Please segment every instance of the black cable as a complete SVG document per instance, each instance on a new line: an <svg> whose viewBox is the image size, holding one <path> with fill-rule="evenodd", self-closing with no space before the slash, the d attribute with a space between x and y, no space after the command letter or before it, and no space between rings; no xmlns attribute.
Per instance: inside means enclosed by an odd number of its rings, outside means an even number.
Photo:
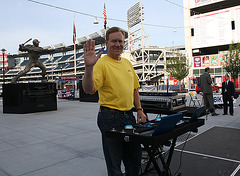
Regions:
<svg viewBox="0 0 240 176"><path fill-rule="evenodd" d="M73 10L61 7L58 6L45 3L33 0L28 0L28 1L38 4L50 7L55 8L62 10L71 12L83 15L92 17L97 18L95 17L102 19L104 19L104 17L99 16L86 13L77 11L75 10ZM166 26L162 25L152 24L143 23L143 25L148 26L158 27L165 28L183 28L185 27L173 26ZM126 23L128 22L125 20L116 19L112 18L106 18L109 20L121 22Z"/></svg>
<svg viewBox="0 0 240 176"><path fill-rule="evenodd" d="M175 174L177 174L181 167L182 163L182 157L183 151L187 142L188 138L189 139L191 132L188 132L188 135L185 141L182 149L180 155L180 163L178 168L174 175L174 176L178 176Z"/></svg>

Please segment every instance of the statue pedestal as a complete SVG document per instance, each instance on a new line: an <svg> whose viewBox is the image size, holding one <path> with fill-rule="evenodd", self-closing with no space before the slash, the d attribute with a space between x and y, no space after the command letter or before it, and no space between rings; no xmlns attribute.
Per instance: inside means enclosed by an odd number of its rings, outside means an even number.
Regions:
<svg viewBox="0 0 240 176"><path fill-rule="evenodd" d="M56 96L57 92L56 87L56 83L19 83L15 84L3 84L3 113L13 113L20 114L38 112L57 110L57 100Z"/></svg>

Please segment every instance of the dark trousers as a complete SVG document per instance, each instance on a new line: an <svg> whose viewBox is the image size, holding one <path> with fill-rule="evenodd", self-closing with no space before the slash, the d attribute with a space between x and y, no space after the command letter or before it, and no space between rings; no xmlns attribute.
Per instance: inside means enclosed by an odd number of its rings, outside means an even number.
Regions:
<svg viewBox="0 0 240 176"><path fill-rule="evenodd" d="M142 155L141 148L140 144L133 143L129 142L125 142L121 140L106 137L106 131L119 128L123 128L127 125L132 125L136 124L135 116L134 118L132 111L130 111L127 113L123 113L119 111L106 108L101 109L98 115L98 126L101 131L102 135L102 142L105 159L108 172L108 176L123 176L121 169L121 162L123 162L125 169L125 176L138 176L141 166L141 159Z"/></svg>
<svg viewBox="0 0 240 176"><path fill-rule="evenodd" d="M232 116L234 111L233 110L233 99L226 94L228 93L223 93L223 97L224 109L224 114L227 114L228 110L228 101L229 103L229 112Z"/></svg>
<svg viewBox="0 0 240 176"><path fill-rule="evenodd" d="M213 93L203 93L204 103L204 104L211 113L215 113L214 102L213 97Z"/></svg>

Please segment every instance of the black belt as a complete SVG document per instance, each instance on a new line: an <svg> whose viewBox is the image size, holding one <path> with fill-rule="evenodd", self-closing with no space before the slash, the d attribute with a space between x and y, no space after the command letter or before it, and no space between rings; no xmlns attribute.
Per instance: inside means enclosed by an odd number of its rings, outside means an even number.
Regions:
<svg viewBox="0 0 240 176"><path fill-rule="evenodd" d="M100 109L103 110L105 109L111 111L119 113L119 114L128 115L132 113L132 109L128 111L123 111L115 109L112 109L104 106L100 106Z"/></svg>

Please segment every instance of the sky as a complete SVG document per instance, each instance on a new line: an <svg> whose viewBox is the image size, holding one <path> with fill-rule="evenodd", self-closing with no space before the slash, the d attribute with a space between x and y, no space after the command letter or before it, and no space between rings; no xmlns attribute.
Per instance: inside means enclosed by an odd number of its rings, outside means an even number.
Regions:
<svg viewBox="0 0 240 176"><path fill-rule="evenodd" d="M118 20L107 20L107 26L118 26L128 31L127 22L127 10L136 3L139 1L137 0L72 0L33 0L35 1L75 11L80 13L75 13L47 6L36 3L31 0L1 0L1 7L0 14L1 18L0 33L0 49L5 48L7 54L16 54L18 51L18 46L26 41L30 38L39 40L42 47L56 44L63 43L67 46L73 44L73 22L75 17L75 22L77 38L98 31L103 28L103 7L105 1L107 16L107 18L116 19ZM184 29L183 6L182 8L183 0L142 0L142 4L144 5L144 24L151 24L149 25L144 25L144 30L149 36L149 45L154 45L166 47L177 45L184 45ZM102 18L98 18L99 25L93 24L95 18L92 16L102 17ZM82 15L81 13L89 14L91 16ZM32 41L28 43L32 45Z"/></svg>

